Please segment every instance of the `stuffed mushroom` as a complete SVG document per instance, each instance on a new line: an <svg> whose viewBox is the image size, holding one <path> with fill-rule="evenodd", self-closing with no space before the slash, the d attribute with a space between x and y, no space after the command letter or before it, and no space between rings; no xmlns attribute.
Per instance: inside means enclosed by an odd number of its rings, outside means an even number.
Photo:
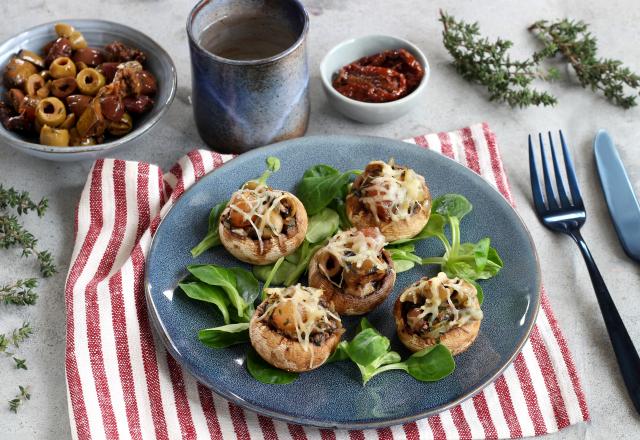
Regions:
<svg viewBox="0 0 640 440"><path fill-rule="evenodd" d="M372 310L386 299L392 290L395 282L396 276L393 262L389 253L384 249L385 239L377 227L358 230L354 228L337 234L322 248L316 252L309 265L309 286L323 289L325 297L333 302L336 311L342 315L361 315Z"/></svg>
<svg viewBox="0 0 640 440"><path fill-rule="evenodd" d="M276 190L255 181L250 181L233 194L227 206L220 216L219 231L220 240L226 249L239 260L255 265L265 265L273 263L281 257L286 256L294 252L304 240L308 224L307 212L299 199L289 192Z"/></svg>
<svg viewBox="0 0 640 440"><path fill-rule="evenodd" d="M465 351L475 340L478 335L483 314L479 303L475 286L467 281L457 278L450 279L442 272L433 278L423 278L407 288L397 299L393 311L398 335L402 343L412 351L416 352L439 342L444 345L455 355Z"/></svg>
<svg viewBox="0 0 640 440"><path fill-rule="evenodd" d="M317 368L324 363L336 348L344 331L339 315L334 310L332 304L324 298L322 290L298 284L290 287L266 289L267 297L257 308L250 322L249 333L252 346L265 361L278 368L295 372L303 372Z"/></svg>
<svg viewBox="0 0 640 440"><path fill-rule="evenodd" d="M408 168L394 164L393 162L373 161L368 164L362 173L356 178L346 199L346 207L347 215L351 223L358 228L373 227L378 227L388 242L415 236L423 229L427 222L431 211L431 196L423 176Z"/></svg>

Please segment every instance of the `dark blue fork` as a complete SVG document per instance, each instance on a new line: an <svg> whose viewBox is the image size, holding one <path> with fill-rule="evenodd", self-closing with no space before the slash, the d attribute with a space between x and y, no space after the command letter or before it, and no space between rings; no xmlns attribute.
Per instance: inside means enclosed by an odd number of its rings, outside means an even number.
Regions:
<svg viewBox="0 0 640 440"><path fill-rule="evenodd" d="M637 412L640 413L640 358L627 331L586 243L580 233L580 229L586 220L586 213L571 158L562 133L560 130L560 138L571 199L565 190L551 132L548 135L556 184L556 191L560 200L556 199L551 177L545 156L545 149L542 134L538 134L539 140L546 201L543 192L536 165L532 138L529 134L529 158L531 185L536 213L543 225L554 231L567 234L576 242L585 260L610 339L627 389Z"/></svg>

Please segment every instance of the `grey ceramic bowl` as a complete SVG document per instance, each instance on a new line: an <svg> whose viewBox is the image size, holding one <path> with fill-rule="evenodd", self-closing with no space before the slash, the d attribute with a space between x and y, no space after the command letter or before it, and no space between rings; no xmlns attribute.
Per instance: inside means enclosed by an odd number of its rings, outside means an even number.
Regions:
<svg viewBox="0 0 640 440"><path fill-rule="evenodd" d="M21 49L28 49L40 54L44 45L55 38L54 24L61 22L70 24L83 33L90 47L102 47L115 40L142 50L147 56L146 66L156 77L158 84L158 91L155 97L155 104L151 111L136 121L133 130L127 135L99 145L83 147L51 147L28 141L19 133L10 132L0 125L0 141L27 154L49 160L60 161L73 161L93 159L111 154L116 150L147 131L159 120L169 107L175 95L177 84L177 76L173 62L165 50L160 47L155 41L139 31L121 24L100 20L74 19L63 19L33 27L9 39L0 45L0 68L4 69L10 58ZM4 95L6 90L0 82L0 95Z"/></svg>
<svg viewBox="0 0 640 440"><path fill-rule="evenodd" d="M337 45L329 51L320 63L320 72L323 88L329 101L334 108L346 116L360 122L374 124L388 122L401 117L421 102L430 74L430 67L427 59L423 52L416 46L408 41L398 37L383 35L370 35L347 40ZM405 48L424 66L425 74L419 86L410 94L398 100L384 103L371 103L358 101L344 96L335 90L332 85L333 78L340 68L362 57L372 55L387 50Z"/></svg>

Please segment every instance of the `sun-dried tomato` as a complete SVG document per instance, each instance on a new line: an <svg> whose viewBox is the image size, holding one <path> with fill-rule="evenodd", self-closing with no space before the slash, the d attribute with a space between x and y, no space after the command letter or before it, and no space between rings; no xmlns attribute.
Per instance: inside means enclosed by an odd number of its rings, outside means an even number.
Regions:
<svg viewBox="0 0 640 440"><path fill-rule="evenodd" d="M333 83L334 88L343 95L356 100L366 102L374 102L378 103L392 101L398 99L405 94L407 88L406 79L403 75L393 70L384 67L368 66L361 66L357 64L352 64L342 68Z"/></svg>
<svg viewBox="0 0 640 440"><path fill-rule="evenodd" d="M341 69L333 81L333 87L343 95L356 100L366 102L387 102L399 99L407 95L417 88L424 76L424 68L411 53L404 49L395 49L386 51L373 55L361 58Z"/></svg>

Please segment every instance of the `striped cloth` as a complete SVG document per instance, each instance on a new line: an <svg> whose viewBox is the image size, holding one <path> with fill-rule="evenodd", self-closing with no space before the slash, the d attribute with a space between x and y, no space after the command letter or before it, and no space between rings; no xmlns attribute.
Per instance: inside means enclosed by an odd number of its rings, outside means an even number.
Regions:
<svg viewBox="0 0 640 440"><path fill-rule="evenodd" d="M530 338L514 362L501 377L483 391L455 408L435 416L402 426L366 431L336 431L288 424L246 411L220 398L189 375L165 350L150 326L143 290L144 264L152 236L164 214L188 187L232 157L198 149L184 157L165 175L154 165L110 159L100 160L94 164L77 208L75 245L66 285L67 330L66 369L71 428L76 439L255 439L275 440L338 439L480 439L515 438L550 433L590 418L572 357L543 290L542 307ZM408 141L451 157L483 176L513 204L494 135L486 124L479 124L453 132L420 136Z"/></svg>

